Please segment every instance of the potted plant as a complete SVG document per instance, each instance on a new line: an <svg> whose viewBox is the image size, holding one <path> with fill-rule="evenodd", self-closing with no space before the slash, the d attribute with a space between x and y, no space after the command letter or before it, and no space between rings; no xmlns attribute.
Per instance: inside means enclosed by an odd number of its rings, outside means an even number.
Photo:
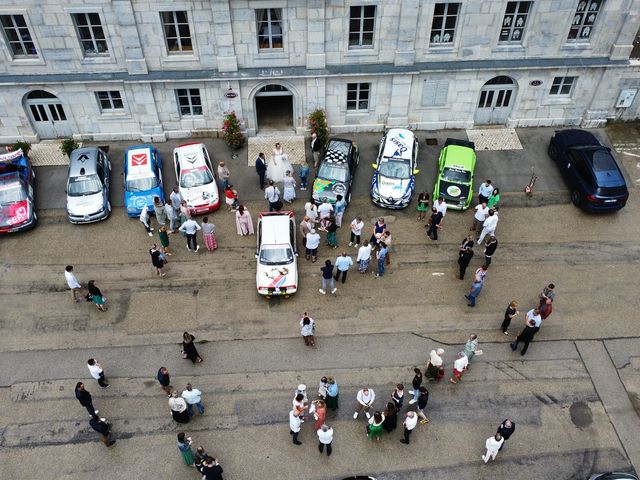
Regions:
<svg viewBox="0 0 640 480"><path fill-rule="evenodd" d="M328 127L325 112L321 109L317 109L309 114L308 121L311 132L315 132L321 145L325 145L328 139Z"/></svg>
<svg viewBox="0 0 640 480"><path fill-rule="evenodd" d="M11 151L16 151L20 149L22 149L23 155L27 158L30 151L31 145L29 142L21 141L19 141L10 146Z"/></svg>
<svg viewBox="0 0 640 480"><path fill-rule="evenodd" d="M233 150L241 148L245 142L245 138L241 131L240 122L234 111L226 113L223 120L223 132L224 130L223 138L229 147Z"/></svg>
<svg viewBox="0 0 640 480"><path fill-rule="evenodd" d="M79 148L79 144L72 138L68 138L63 140L59 148L61 152L69 157L70 157L71 152L76 149Z"/></svg>

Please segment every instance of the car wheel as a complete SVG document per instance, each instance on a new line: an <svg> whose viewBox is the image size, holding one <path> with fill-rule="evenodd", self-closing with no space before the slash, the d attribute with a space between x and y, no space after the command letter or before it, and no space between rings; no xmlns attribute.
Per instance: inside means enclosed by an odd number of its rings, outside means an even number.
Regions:
<svg viewBox="0 0 640 480"><path fill-rule="evenodd" d="M551 159L555 161L557 157L557 153L558 154L556 145L554 143L550 143L548 149L548 155Z"/></svg>
<svg viewBox="0 0 640 480"><path fill-rule="evenodd" d="M580 193L576 190L574 189L571 193L571 200L574 205L579 207L581 204L581 197Z"/></svg>

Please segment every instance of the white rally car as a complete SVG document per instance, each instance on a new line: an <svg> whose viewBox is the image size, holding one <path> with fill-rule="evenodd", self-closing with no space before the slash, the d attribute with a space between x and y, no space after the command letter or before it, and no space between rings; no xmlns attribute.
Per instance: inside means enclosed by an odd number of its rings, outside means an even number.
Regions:
<svg viewBox="0 0 640 480"><path fill-rule="evenodd" d="M298 290L297 250L296 245L296 229L294 213L289 211L263 212L258 214L257 229L257 243L256 254L257 264L256 281L258 293L269 298L273 296L283 296L287 298Z"/></svg>
<svg viewBox="0 0 640 480"><path fill-rule="evenodd" d="M407 207L411 201L415 186L415 175L419 173L417 169L418 143L413 133L405 129L391 129L381 140L377 162L372 165L375 170L372 180L371 191L372 202L381 207L393 209L401 209Z"/></svg>
<svg viewBox="0 0 640 480"><path fill-rule="evenodd" d="M220 207L220 198L209 155L204 144L200 143L190 143L181 145L174 149L174 166L180 192L187 203L192 215L197 215L216 210Z"/></svg>

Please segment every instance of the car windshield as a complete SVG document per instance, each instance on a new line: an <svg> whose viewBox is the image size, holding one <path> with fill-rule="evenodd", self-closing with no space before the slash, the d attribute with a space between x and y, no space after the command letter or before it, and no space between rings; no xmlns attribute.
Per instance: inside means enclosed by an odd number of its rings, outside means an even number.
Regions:
<svg viewBox="0 0 640 480"><path fill-rule="evenodd" d="M398 160L393 160L389 159L391 160L384 161L380 164L379 171L380 174L386 177L398 179L407 179L411 177L411 172L410 165L408 161Z"/></svg>
<svg viewBox="0 0 640 480"><path fill-rule="evenodd" d="M69 196L80 196L96 194L102 191L102 185L98 176L96 175L92 175L88 176L72 177L69 180L68 189L67 191Z"/></svg>
<svg viewBox="0 0 640 480"><path fill-rule="evenodd" d="M470 172L457 169L448 168L444 168L441 178L446 181L452 182L463 183L468 183L471 177Z"/></svg>
<svg viewBox="0 0 640 480"><path fill-rule="evenodd" d="M180 186L186 188L193 188L212 183L213 179L211 173L206 166L202 166L197 168L186 170L182 170L180 178Z"/></svg>
<svg viewBox="0 0 640 480"><path fill-rule="evenodd" d="M158 186L158 179L154 176L149 176L147 177L135 177L127 179L126 185L127 191L134 192L141 192L150 190Z"/></svg>
<svg viewBox="0 0 640 480"><path fill-rule="evenodd" d="M592 152L591 159L593 166L593 168L596 173L599 172L616 171L618 169L616 163L608 152L604 150L597 150Z"/></svg>
<svg viewBox="0 0 640 480"><path fill-rule="evenodd" d="M272 246L268 247L263 247L260 252L259 260L261 264L268 265L285 265L293 262L293 252L290 246Z"/></svg>
<svg viewBox="0 0 640 480"><path fill-rule="evenodd" d="M321 165L317 176L324 179L340 181L341 182L347 182L349 177L348 168L343 164L338 165L334 164L330 164L324 161Z"/></svg>
<svg viewBox="0 0 640 480"><path fill-rule="evenodd" d="M22 186L19 182L15 182L8 185L0 185L0 205L7 205L18 202L26 200L27 196L25 191Z"/></svg>

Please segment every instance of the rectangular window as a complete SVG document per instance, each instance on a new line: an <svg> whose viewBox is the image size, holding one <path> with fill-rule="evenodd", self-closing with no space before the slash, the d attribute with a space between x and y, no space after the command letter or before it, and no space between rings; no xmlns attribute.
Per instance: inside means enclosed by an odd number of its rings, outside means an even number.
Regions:
<svg viewBox="0 0 640 480"><path fill-rule="evenodd" d="M122 99L120 91L100 91L96 93L96 97L102 112L108 112L116 110L123 110L124 108Z"/></svg>
<svg viewBox="0 0 640 480"><path fill-rule="evenodd" d="M349 36L349 48L363 48L372 47L374 34L376 5L370 5L366 6L350 6Z"/></svg>
<svg viewBox="0 0 640 480"><path fill-rule="evenodd" d="M460 10L461 3L436 3L434 10L434 14L431 31L430 41L431 45L445 45L452 44L454 40L455 32L459 10Z"/></svg>
<svg viewBox="0 0 640 480"><path fill-rule="evenodd" d="M528 16L533 2L527 1L509 1L507 5L500 32L499 42L504 43L521 43L524 36L524 32Z"/></svg>
<svg viewBox="0 0 640 480"><path fill-rule="evenodd" d="M347 111L369 111L370 83L349 83L347 86Z"/></svg>
<svg viewBox="0 0 640 480"><path fill-rule="evenodd" d="M429 81L425 80L423 84L422 106L428 107L437 106L445 106L447 102L449 84L448 80Z"/></svg>
<svg viewBox="0 0 640 480"><path fill-rule="evenodd" d="M72 15L73 20L76 28L77 34L85 56L93 56L108 54L108 48L103 27L102 28L100 17L98 13L78 13Z"/></svg>
<svg viewBox="0 0 640 480"><path fill-rule="evenodd" d="M256 15L258 38L258 46L260 50L282 49L283 47L282 13L282 9L260 9L256 10Z"/></svg>
<svg viewBox="0 0 640 480"><path fill-rule="evenodd" d="M36 57L38 54L25 20L24 15L0 15L0 20L5 38L14 58L23 58Z"/></svg>
<svg viewBox="0 0 640 480"><path fill-rule="evenodd" d="M188 22L188 16L186 11L172 11L168 12L160 12L168 53L192 52L193 49L189 23Z"/></svg>
<svg viewBox="0 0 640 480"><path fill-rule="evenodd" d="M199 89L195 88L189 89L177 89L176 93L179 110L181 116L198 116L203 114L202 104Z"/></svg>
<svg viewBox="0 0 640 480"><path fill-rule="evenodd" d="M592 33L595 22L605 0L595 0L591 1L587 0L579 0L579 2L574 16L572 20L572 24L570 28L567 41L570 42L586 42L589 40Z"/></svg>
<svg viewBox="0 0 640 480"><path fill-rule="evenodd" d="M569 96L571 93L577 77L569 76L565 77L555 77L554 79L549 93L550 95Z"/></svg>

